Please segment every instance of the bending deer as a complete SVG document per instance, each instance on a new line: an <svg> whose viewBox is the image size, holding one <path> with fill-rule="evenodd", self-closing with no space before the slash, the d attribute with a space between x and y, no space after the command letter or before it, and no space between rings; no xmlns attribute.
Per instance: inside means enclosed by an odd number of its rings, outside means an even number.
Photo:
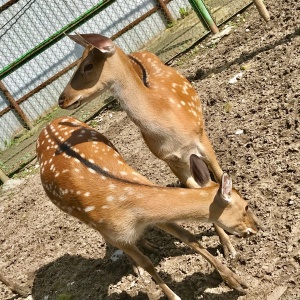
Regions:
<svg viewBox="0 0 300 300"><path fill-rule="evenodd" d="M85 47L80 63L75 73L59 98L60 107L66 109L74 109L86 102L90 101L107 89L110 89L119 100L122 107L133 122L138 126L147 145L154 155L166 162L180 181L188 187L196 188L200 185L195 181L190 171L190 157L192 153L202 157L217 181L221 182L223 172L219 165L211 144L205 131L200 99L189 81L174 69L163 64L158 57L149 52L134 53L128 56L108 38L97 34L78 34L69 38ZM231 255L235 256L236 252L232 245L228 236L217 224L216 229L224 249L225 256Z"/></svg>
<svg viewBox="0 0 300 300"><path fill-rule="evenodd" d="M200 254L214 266L224 280L234 289L244 292L244 283L231 271L201 246L192 234L175 223L180 220L198 220L202 222L212 222L238 236L247 237L258 232L246 202L237 191L232 188L230 177L226 174L222 175L221 185L210 181L209 172L203 160L195 155L191 155L191 167L195 180L208 187L195 189L173 188L154 186L150 181L127 165L115 148L103 135L81 122L71 117L62 117L54 120L43 129L37 140L37 154L40 165L40 174L42 184L46 193L53 203L65 212L77 218L101 233L105 240L123 251L139 266L145 269L154 279L169 299L180 299L164 282L155 269L150 260L139 251L135 244L147 226L154 225L180 239Z"/></svg>

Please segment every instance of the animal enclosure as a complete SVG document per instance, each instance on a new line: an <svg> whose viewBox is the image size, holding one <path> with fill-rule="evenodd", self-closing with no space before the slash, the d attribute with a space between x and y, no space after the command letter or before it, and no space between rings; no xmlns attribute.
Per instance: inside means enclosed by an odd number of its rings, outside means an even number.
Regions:
<svg viewBox="0 0 300 300"><path fill-rule="evenodd" d="M72 69L76 64L82 52L82 48L73 44L65 35L77 31L83 33L95 32L109 36L127 53L143 48L157 53L164 62L183 52L209 32L209 28L202 24L203 20L191 8L190 2L186 0L159 1L153 0L115 1L48 1L40 2L33 0L27 1L21 0L8 2L0 6L0 50L1 54L0 71L0 166L7 175L11 175L34 158L34 142L37 134L43 124L54 114L58 116L66 113L57 109L57 103L58 97L71 75ZM215 0L204 1L218 26L252 2L249 0L236 1L230 0L223 1ZM104 98L100 98L98 106L90 105L85 108L85 113L81 113L79 117L82 121L86 120L96 113Z"/></svg>
<svg viewBox="0 0 300 300"><path fill-rule="evenodd" d="M191 51L174 61L172 65L190 80L201 98L206 128L221 166L230 173L235 185L257 214L263 227L255 237L245 241L232 236L232 241L239 255L236 260L225 260L219 242L211 227L195 222L180 224L192 232L207 249L248 283L248 294L244 296L238 294L224 284L218 275L206 261L175 239L160 231L152 229L144 237L161 248L158 254L145 252L167 284L184 299L195 300L251 300L266 299L295 300L300 298L299 207L300 190L299 163L299 87L300 43L299 20L300 3L291 0L265 1L271 15L270 23L266 23L260 18L253 6L229 22L233 29L230 34L211 47L209 37ZM135 276L129 261L113 248L108 247L98 233L65 214L61 213L46 197L39 178L37 163L33 161L23 184L13 189L0 191L0 221L2 229L0 233L0 267L7 277L29 287L33 300L90 299L123 300L166 299L150 278ZM117 148L130 166L156 184L163 186L176 184L176 179L165 164L155 158L146 147L137 129L118 106L111 106L88 123L109 138ZM0 300L22 299L10 291L4 284L0 283Z"/></svg>

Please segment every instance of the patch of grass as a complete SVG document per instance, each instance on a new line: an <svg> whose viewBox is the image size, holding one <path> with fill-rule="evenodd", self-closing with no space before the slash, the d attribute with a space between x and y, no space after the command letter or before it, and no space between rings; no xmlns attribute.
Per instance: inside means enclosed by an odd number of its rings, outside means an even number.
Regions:
<svg viewBox="0 0 300 300"><path fill-rule="evenodd" d="M191 9L188 8L190 7L180 7L179 9L179 13L182 20L183 19L190 14L191 10Z"/></svg>
<svg viewBox="0 0 300 300"><path fill-rule="evenodd" d="M6 175L8 173L8 169L4 163L4 162L0 160L0 168Z"/></svg>
<svg viewBox="0 0 300 300"><path fill-rule="evenodd" d="M232 110L233 105L231 105L233 104L229 101L225 103L224 106L223 106L226 113L230 113Z"/></svg>
<svg viewBox="0 0 300 300"><path fill-rule="evenodd" d="M171 28L175 26L177 22L175 21L171 21L173 22L168 22L167 27L167 28Z"/></svg>
<svg viewBox="0 0 300 300"><path fill-rule="evenodd" d="M90 127L94 128L98 126L98 122L97 121L93 119L94 120L89 121L88 124Z"/></svg>
<svg viewBox="0 0 300 300"><path fill-rule="evenodd" d="M43 115L39 118L37 120L35 123L36 124L40 124L40 123L44 124L50 122L55 116L56 118L58 107L59 106L54 106L56 107L51 108L51 112L49 113L47 113Z"/></svg>
<svg viewBox="0 0 300 300"><path fill-rule="evenodd" d="M70 294L64 293L57 295L56 300L72 300L73 298L74 297Z"/></svg>
<svg viewBox="0 0 300 300"><path fill-rule="evenodd" d="M178 58L174 64L174 65L179 66L181 66L187 63L190 63L190 60L194 58L201 53L201 48L198 46L196 46L196 47L190 50L190 51L179 58Z"/></svg>

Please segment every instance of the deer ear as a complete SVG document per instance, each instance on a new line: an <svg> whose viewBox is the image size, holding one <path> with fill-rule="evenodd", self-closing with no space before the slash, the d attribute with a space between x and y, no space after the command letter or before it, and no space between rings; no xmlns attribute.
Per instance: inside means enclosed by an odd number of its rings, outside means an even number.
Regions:
<svg viewBox="0 0 300 300"><path fill-rule="evenodd" d="M101 53L103 53L111 55L115 53L115 46L112 40L104 36L97 34L82 34L76 33L76 35L69 35L69 37L77 43L85 47L89 45L91 45L98 49Z"/></svg>
<svg viewBox="0 0 300 300"><path fill-rule="evenodd" d="M67 35L70 39L74 41L85 48L86 47L90 44L85 40L84 40L80 34L76 33L75 35Z"/></svg>
<svg viewBox="0 0 300 300"><path fill-rule="evenodd" d="M203 159L203 158L196 156L198 155L192 154L190 157L190 170L193 177L199 186L205 186L210 180L210 174L207 166Z"/></svg>
<svg viewBox="0 0 300 300"><path fill-rule="evenodd" d="M223 173L221 183L219 189L219 193L222 199L226 201L227 203L231 202L232 183L231 177L227 174L227 173Z"/></svg>

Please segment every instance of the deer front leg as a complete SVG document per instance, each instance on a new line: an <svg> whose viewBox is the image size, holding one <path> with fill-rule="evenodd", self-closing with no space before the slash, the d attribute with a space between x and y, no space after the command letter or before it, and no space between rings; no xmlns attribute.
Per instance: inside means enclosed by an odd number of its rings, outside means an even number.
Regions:
<svg viewBox="0 0 300 300"><path fill-rule="evenodd" d="M221 263L204 248L191 233L178 225L174 223L166 223L164 224L155 225L158 227L181 240L182 241L201 255L209 262L213 265L225 282L232 288L244 294L248 293L243 289L248 287L240 278L227 267Z"/></svg>
<svg viewBox="0 0 300 300"><path fill-rule="evenodd" d="M155 281L161 288L169 300L181 300L181 298L174 293L165 283L162 278L158 274L149 258L142 254L135 245L125 245L121 244L123 245L116 245L119 249L123 250L137 265L141 267L149 273Z"/></svg>
<svg viewBox="0 0 300 300"><path fill-rule="evenodd" d="M222 245L225 259L230 257L235 258L237 254L237 253L233 246L227 233L220 227L218 225L214 224L214 227L219 237L220 242Z"/></svg>

